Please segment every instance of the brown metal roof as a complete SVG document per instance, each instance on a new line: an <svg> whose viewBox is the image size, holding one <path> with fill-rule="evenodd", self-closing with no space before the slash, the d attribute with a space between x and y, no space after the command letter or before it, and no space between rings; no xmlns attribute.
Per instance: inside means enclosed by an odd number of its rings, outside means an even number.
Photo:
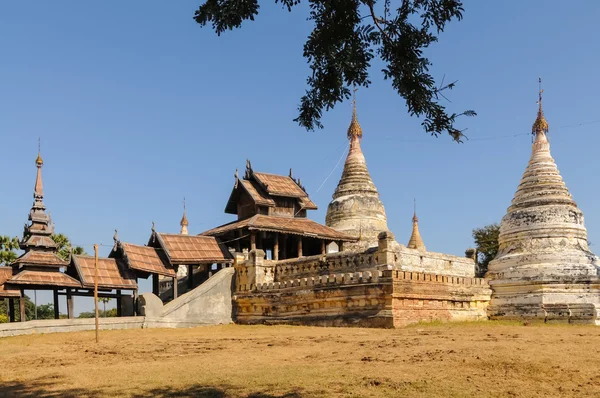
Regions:
<svg viewBox="0 0 600 398"><path fill-rule="evenodd" d="M36 285L41 286L45 285L63 287L75 287L79 288L82 287L81 283L75 279L59 271L53 270L44 271L38 270L22 270L11 278L7 283L11 285Z"/></svg>
<svg viewBox="0 0 600 398"><path fill-rule="evenodd" d="M121 289L137 289L137 285L135 277L130 270L121 269L114 258L98 258L98 285L100 288ZM94 287L95 263L95 258L90 256L72 256L73 263L81 280L82 285L89 288Z"/></svg>
<svg viewBox="0 0 600 398"><path fill-rule="evenodd" d="M233 261L231 253L213 237L205 236L155 233L156 238L160 246L164 251L172 265L177 264L201 264L224 263L229 263Z"/></svg>
<svg viewBox="0 0 600 398"><path fill-rule="evenodd" d="M132 269L171 277L175 277L176 273L172 266L169 264L167 259L161 257L158 251L153 247L136 245L127 243L120 243L121 246L125 255L124 259L129 267Z"/></svg>
<svg viewBox="0 0 600 398"><path fill-rule="evenodd" d="M269 197L257 184L251 181L247 180L240 180L240 182L253 199L258 205L262 205L271 207L275 206L274 200Z"/></svg>
<svg viewBox="0 0 600 398"><path fill-rule="evenodd" d="M268 194L276 196L294 197L299 198L307 196L306 192L298 186L291 177L267 173L253 172L253 176L266 188Z"/></svg>
<svg viewBox="0 0 600 398"><path fill-rule="evenodd" d="M318 223L306 218L297 218L261 215L256 215L247 219L230 223L210 230L202 233L202 235L209 236L217 236L227 232L243 228L247 228L253 230L279 232L323 239L339 240L346 241L354 241L357 239L343 233Z"/></svg>
<svg viewBox="0 0 600 398"><path fill-rule="evenodd" d="M57 256L54 252L35 250L30 250L15 260L12 266L21 265L32 265L38 267L61 267L68 266L69 262L64 260Z"/></svg>
<svg viewBox="0 0 600 398"><path fill-rule="evenodd" d="M13 270L12 267L4 266L0 266L0 298L13 297L20 297L20 290L16 288L8 286L4 283L12 277Z"/></svg>

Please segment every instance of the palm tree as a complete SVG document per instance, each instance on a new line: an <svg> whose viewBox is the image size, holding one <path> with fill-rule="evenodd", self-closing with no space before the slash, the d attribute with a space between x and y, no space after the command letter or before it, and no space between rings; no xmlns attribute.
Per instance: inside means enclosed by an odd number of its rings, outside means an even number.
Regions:
<svg viewBox="0 0 600 398"><path fill-rule="evenodd" d="M110 300L110 298L106 297L101 297L100 299L99 297L99 302L102 302L103 304L103 311L104 315L102 316L106 317L107 314L106 309L106 305Z"/></svg>

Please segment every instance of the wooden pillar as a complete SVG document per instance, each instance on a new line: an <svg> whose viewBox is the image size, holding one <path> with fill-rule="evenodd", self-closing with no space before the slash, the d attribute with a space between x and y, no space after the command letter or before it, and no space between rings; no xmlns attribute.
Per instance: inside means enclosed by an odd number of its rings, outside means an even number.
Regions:
<svg viewBox="0 0 600 398"><path fill-rule="evenodd" d="M235 243L235 248L236 252L241 252L241 245L240 238L242 235L242 234L241 230L236 230L234 236L236 238Z"/></svg>
<svg viewBox="0 0 600 398"><path fill-rule="evenodd" d="M322 255L326 255L327 253L327 245L325 240L322 240L321 243L321 253Z"/></svg>
<svg viewBox="0 0 600 398"><path fill-rule="evenodd" d="M71 289L67 288L66 291L67 306L67 310L68 318L70 319L74 319L74 315L73 300Z"/></svg>
<svg viewBox="0 0 600 398"><path fill-rule="evenodd" d="M15 305L14 300L13 298L9 298L8 301L8 309L7 307L8 312L9 322L15 322Z"/></svg>
<svg viewBox="0 0 600 398"><path fill-rule="evenodd" d="M338 251L341 252L343 251L343 241L339 241L338 244Z"/></svg>
<svg viewBox="0 0 600 398"><path fill-rule="evenodd" d="M155 274L152 275L152 291L155 295L160 297L159 286L160 288L159 281L159 275L155 273Z"/></svg>
<svg viewBox="0 0 600 398"><path fill-rule="evenodd" d="M54 317L55 319L59 319L60 312L59 311L59 300L58 291L59 290L55 289L53 291L54 310Z"/></svg>
<svg viewBox="0 0 600 398"><path fill-rule="evenodd" d="M263 236L264 232L260 231L259 231L257 235L257 243L256 245L258 249L263 249L266 253L266 249L264 245L264 241Z"/></svg>
<svg viewBox="0 0 600 398"><path fill-rule="evenodd" d="M117 295L116 302L117 316L120 317L122 316L122 295L121 290L116 290Z"/></svg>
<svg viewBox="0 0 600 398"><path fill-rule="evenodd" d="M133 292L133 304L134 316L137 316L138 312L137 302L138 300L138 292L139 291L135 290Z"/></svg>
<svg viewBox="0 0 600 398"><path fill-rule="evenodd" d="M25 297L24 290L21 290L21 296L19 300L20 322L24 322L26 321L25 304Z"/></svg>
<svg viewBox="0 0 600 398"><path fill-rule="evenodd" d="M250 246L251 246L250 250L255 250L256 248L256 233L255 231L251 231L250 234Z"/></svg>
<svg viewBox="0 0 600 398"><path fill-rule="evenodd" d="M297 241L298 246L297 247L298 257L303 257L302 236L298 236L298 241Z"/></svg>
<svg viewBox="0 0 600 398"><path fill-rule="evenodd" d="M288 240L288 236L289 235L285 234L283 236L283 246L282 255L282 259L287 259L287 252Z"/></svg>
<svg viewBox="0 0 600 398"><path fill-rule="evenodd" d="M188 265L188 287L190 291L194 286L194 280L193 265L189 264L191 265Z"/></svg>
<svg viewBox="0 0 600 398"><path fill-rule="evenodd" d="M173 276L173 299L176 299L178 296L178 281L177 274L174 278Z"/></svg>
<svg viewBox="0 0 600 398"><path fill-rule="evenodd" d="M273 259L276 261L280 260L279 259L279 234L280 233L276 232L274 238L273 255Z"/></svg>

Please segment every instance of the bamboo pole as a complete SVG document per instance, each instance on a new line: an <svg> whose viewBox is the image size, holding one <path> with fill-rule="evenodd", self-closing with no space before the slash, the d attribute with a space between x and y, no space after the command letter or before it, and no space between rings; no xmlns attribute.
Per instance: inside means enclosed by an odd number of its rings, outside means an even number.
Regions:
<svg viewBox="0 0 600 398"><path fill-rule="evenodd" d="M100 342L99 341L99 320L98 297L98 246L96 243L94 246L95 257L94 280L94 293L95 315L95 329L96 343Z"/></svg>

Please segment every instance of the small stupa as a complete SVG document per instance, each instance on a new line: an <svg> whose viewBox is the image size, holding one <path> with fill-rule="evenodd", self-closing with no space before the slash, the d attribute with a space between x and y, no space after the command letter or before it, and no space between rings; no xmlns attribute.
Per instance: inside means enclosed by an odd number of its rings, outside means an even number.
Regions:
<svg viewBox="0 0 600 398"><path fill-rule="evenodd" d="M333 200L329 203L326 216L326 225L332 228L358 238L358 242L344 245L344 249L364 249L378 245L378 233L388 231L387 222L384 206L380 199L379 194L370 176L360 145L363 133L356 114L356 100L353 100L353 114L347 134L350 146L340 181L333 195Z"/></svg>
<svg viewBox="0 0 600 398"><path fill-rule="evenodd" d="M600 281L598 277L597 257L589 250L583 214L571 196L551 155L548 137L549 126L544 116L542 105L542 91L540 87L537 117L532 127L533 141L531 157L511 204L501 222L498 254L490 264L486 276L490 281L493 293L488 312L492 318L542 318L546 320L558 319L594 323L597 317L596 309L600 303Z"/></svg>
<svg viewBox="0 0 600 398"><path fill-rule="evenodd" d="M415 205L414 214L412 220L413 226L411 236L408 243L407 248L411 249L415 249L424 252L426 251L426 247L420 234L418 224L418 218L416 212L416 202Z"/></svg>

